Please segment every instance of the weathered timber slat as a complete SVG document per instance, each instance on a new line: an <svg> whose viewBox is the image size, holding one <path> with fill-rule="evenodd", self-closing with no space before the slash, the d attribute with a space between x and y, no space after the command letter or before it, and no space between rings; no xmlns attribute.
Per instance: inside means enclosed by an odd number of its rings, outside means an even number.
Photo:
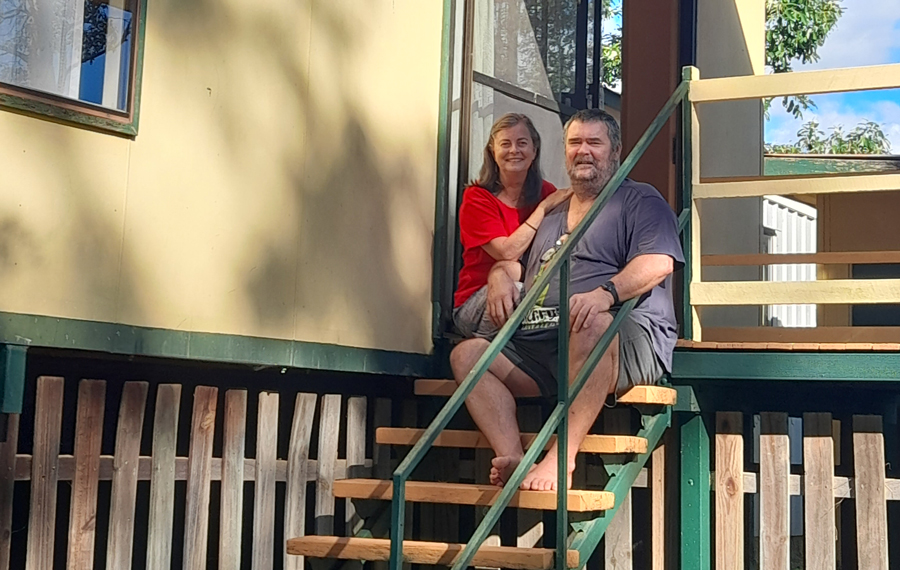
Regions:
<svg viewBox="0 0 900 570"><path fill-rule="evenodd" d="M643 453L647 451L647 440L636 436L618 435L607 435L589 434L581 445L580 451L586 453L620 454L633 453ZM485 436L479 431L445 429L437 437L432 446L437 447L470 448L490 449L490 444ZM402 445L414 445L426 430L413 428L377 428L376 433L376 440L379 444ZM523 446L526 450L535 439L536 433L523 433L521 437ZM549 440L546 449L555 443L556 439L555 435Z"/></svg>
<svg viewBox="0 0 900 570"><path fill-rule="evenodd" d="M251 570L272 570L274 562L275 506L275 463L277 455L278 413L279 395L274 392L259 393L257 439L256 447L257 471L254 499L252 562Z"/></svg>
<svg viewBox="0 0 900 570"><path fill-rule="evenodd" d="M816 540L806 540L806 568L836 568L834 479L833 475L834 463L834 447L832 437L832 428L831 413L805 413L803 417L804 439L803 443L804 485L804 531L806 536L816 537Z"/></svg>
<svg viewBox="0 0 900 570"><path fill-rule="evenodd" d="M742 568L744 563L744 523L743 468L744 451L742 430L743 420L742 414L738 412L716 412L716 473L715 548L717 568Z"/></svg>
<svg viewBox="0 0 900 570"><path fill-rule="evenodd" d="M16 481L31 481L32 455L16 454L14 472ZM59 481L72 481L75 473L75 461L73 455L59 455ZM101 455L99 469L99 481L108 481L112 479L113 473L113 455ZM153 468L151 456L140 456L138 467L138 481L150 480ZM188 475L189 457L175 457L175 481L185 481ZM242 465L243 481L255 481L256 475L256 459L244 459ZM222 473L222 459L214 457L210 459L210 481L220 481ZM287 460L276 460L276 482L283 482L287 481L287 472L288 464ZM344 479L348 477L346 459L337 459L334 464L335 479ZM307 460L307 481L316 481L317 460ZM367 459L364 464L367 469L372 467L372 460Z"/></svg>
<svg viewBox="0 0 900 570"><path fill-rule="evenodd" d="M632 497L630 490L626 495L609 525L605 534L604 546L605 570L631 570L633 566ZM607 433L615 434L632 433L631 426L631 410L618 408L604 411L602 415Z"/></svg>
<svg viewBox="0 0 900 570"><path fill-rule="evenodd" d="M760 567L773 570L790 570L790 488L789 484L790 472L790 453L787 414L765 412L760 415L760 470L762 483L760 490Z"/></svg>
<svg viewBox="0 0 900 570"><path fill-rule="evenodd" d="M134 517L136 504L137 481L137 469L148 386L148 382L125 382L118 420L114 458L110 515L110 529L107 547L107 569L114 570L132 567L132 561L135 523Z"/></svg>
<svg viewBox="0 0 900 570"><path fill-rule="evenodd" d="M218 389L213 387L199 386L195 390L192 417L188 467L184 540L184 570L205 570L207 558L209 505L210 497L210 467L215 423Z"/></svg>
<svg viewBox="0 0 900 570"><path fill-rule="evenodd" d="M154 417L150 483L150 493L147 554L147 570L170 570L172 555L172 531L174 520L174 505L177 432L180 409L182 387L178 384L160 384L157 389ZM138 476L140 480L140 468L143 461L139 460Z"/></svg>
<svg viewBox="0 0 900 570"><path fill-rule="evenodd" d="M373 477L379 479L389 479L391 476L391 466L390 447L386 444L379 443L376 436L376 440L373 451ZM383 428L391 425L391 400L386 398L377 398L375 402L374 423L376 434Z"/></svg>
<svg viewBox="0 0 900 570"><path fill-rule="evenodd" d="M223 456L221 462L221 480L219 556L219 570L240 570L241 562L244 476L244 462L246 435L247 390L229 390L225 393L223 435Z"/></svg>
<svg viewBox="0 0 900 570"><path fill-rule="evenodd" d="M492 485L475 485L455 483L436 482L408 481L406 485L406 501L414 502L490 506L503 489ZM347 479L334 482L334 493L336 497L362 499L391 500L392 481L372 479ZM592 491L570 490L568 494L569 510L573 512L590 512L610 509L614 501L614 494L604 491ZM510 507L544 510L556 510L556 491L517 491L510 503Z"/></svg>
<svg viewBox="0 0 900 570"><path fill-rule="evenodd" d="M888 531L887 508L885 497L885 455L881 416L864 416L858 415L853 417L854 487L855 491L858 568L869 570L888 570Z"/></svg>
<svg viewBox="0 0 900 570"><path fill-rule="evenodd" d="M67 570L89 570L93 568L96 530L98 488L99 480L99 460L101 449L105 407L106 385L105 381L91 380L82 380L79 385L76 418L74 452L75 472L72 487L72 498L70 511Z"/></svg>
<svg viewBox="0 0 900 570"><path fill-rule="evenodd" d="M348 399L346 430L346 457L348 477L353 478L366 476L365 467L366 423L366 397L352 397ZM345 507L345 519L348 536L354 536L362 526L363 521L357 514L355 506L352 500L347 500Z"/></svg>
<svg viewBox="0 0 900 570"><path fill-rule="evenodd" d="M854 477L833 476L834 499L850 499L855 498L854 484ZM887 501L900 501L900 479L885 479L885 493ZM743 472L743 478L744 494L754 494L758 492L758 474L753 472ZM789 477L790 496L803 496L802 479L801 475L793 474ZM635 488L641 485L634 485ZM714 484L712 490L715 491Z"/></svg>
<svg viewBox="0 0 900 570"><path fill-rule="evenodd" d="M305 530L307 481L315 477L316 469L310 466L309 451L317 398L315 394L300 393L296 395L289 448L289 457L287 463L286 503L285 508L285 538L305 535ZM289 570L304 570L304 557L288 556L285 543L284 560L284 569Z"/></svg>
<svg viewBox="0 0 900 570"><path fill-rule="evenodd" d="M341 395L328 394L322 398L319 427L317 476L316 481L316 500L315 511L316 533L320 535L331 535L334 531L334 520L335 506L333 492L333 486L335 478L334 465L337 459L340 425Z"/></svg>
<svg viewBox="0 0 900 570"><path fill-rule="evenodd" d="M20 414L11 414L8 419L7 430L7 441L0 444L0 570L5 570L9 568L11 542L12 524L13 493L15 481L15 468Z"/></svg>
<svg viewBox="0 0 900 570"><path fill-rule="evenodd" d="M665 570L666 534L666 459L667 449L664 438L652 454L650 474L651 478L650 488L651 492L651 570Z"/></svg>
<svg viewBox="0 0 900 570"><path fill-rule="evenodd" d="M34 428L34 454L32 466L32 478L26 559L26 570L52 570L54 555L54 543L57 497L58 456L60 447L60 435L62 419L64 379L57 377L39 377L37 385L35 421Z"/></svg>
<svg viewBox="0 0 900 570"><path fill-rule="evenodd" d="M374 539L319 536L307 536L288 540L288 553L315 557L321 557L356 560L368 560L385 561L389 559L390 539ZM507 568L517 570L549 570L553 567L554 557L554 549L532 549L496 546L481 546L472 561L472 566L483 567ZM459 544L432 542L403 541L403 560L408 563L450 566L466 545ZM567 553L567 568L576 568L580 567L578 552L570 549Z"/></svg>

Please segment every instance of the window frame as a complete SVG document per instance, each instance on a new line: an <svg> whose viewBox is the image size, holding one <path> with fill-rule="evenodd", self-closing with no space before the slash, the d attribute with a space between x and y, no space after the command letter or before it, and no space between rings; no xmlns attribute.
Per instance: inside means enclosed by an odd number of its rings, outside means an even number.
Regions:
<svg viewBox="0 0 900 570"><path fill-rule="evenodd" d="M144 50L146 22L147 0L134 0L137 4L133 21L135 43L130 55L131 72L128 87L127 110L121 111L86 102L11 84L0 82L0 109L74 126L82 127L101 132L136 137L138 133Z"/></svg>

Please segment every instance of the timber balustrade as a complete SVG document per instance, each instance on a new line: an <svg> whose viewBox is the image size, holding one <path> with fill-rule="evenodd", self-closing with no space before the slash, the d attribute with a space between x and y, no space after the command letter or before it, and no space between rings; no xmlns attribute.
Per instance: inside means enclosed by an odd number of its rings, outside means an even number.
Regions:
<svg viewBox="0 0 900 570"><path fill-rule="evenodd" d="M876 264L900 263L900 251L829 252L796 254L702 255L700 241L704 199L830 194L895 191L900 190L900 173L862 173L710 178L700 178L700 142L703 134L696 110L699 104L800 95L900 88L900 64L877 66L753 76L701 79L697 68L685 68L684 77L690 84L683 115L684 149L683 200L691 206L690 239L684 243L689 249L690 268L685 272L689 293L684 307L693 316L685 327L685 339L723 341L711 330L708 335L701 330L698 307L711 306L806 304L837 305L900 303L900 279L849 279L796 282L773 282L753 281L709 282L702 280L702 266L755 266L804 263L827 265ZM777 341L775 333L747 328L748 341ZM802 335L804 341L819 341L819 330L808 329ZM894 328L894 342L900 337Z"/></svg>

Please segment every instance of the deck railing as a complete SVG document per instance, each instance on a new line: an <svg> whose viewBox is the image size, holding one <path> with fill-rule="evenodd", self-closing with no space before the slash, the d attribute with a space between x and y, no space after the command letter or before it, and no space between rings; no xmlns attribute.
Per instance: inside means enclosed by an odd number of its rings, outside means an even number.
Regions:
<svg viewBox="0 0 900 570"><path fill-rule="evenodd" d="M707 282L702 279L701 266L753 266L798 263L813 263L821 265L846 264L897 263L900 252L826 252L796 255L774 254L728 255L702 255L700 238L704 199L762 197L768 195L788 196L891 191L900 189L900 173L863 173L713 178L705 179L700 177L700 158L701 124L697 117L697 105L708 103L778 97L802 94L816 94L900 88L900 64L756 76L700 79L696 69L686 68L685 78L690 80L689 103L684 108L685 156L684 197L692 215L690 237L690 279L689 294L685 296L685 307L691 309L692 317L686 339L741 341L731 333L728 339L703 338L697 307L712 306L806 304L840 305L853 304L900 303L900 279L843 279L797 282L733 281L727 282ZM748 328L755 337L743 340L752 341L765 340ZM815 340L814 336L807 335L804 340ZM767 340L780 340L770 335Z"/></svg>

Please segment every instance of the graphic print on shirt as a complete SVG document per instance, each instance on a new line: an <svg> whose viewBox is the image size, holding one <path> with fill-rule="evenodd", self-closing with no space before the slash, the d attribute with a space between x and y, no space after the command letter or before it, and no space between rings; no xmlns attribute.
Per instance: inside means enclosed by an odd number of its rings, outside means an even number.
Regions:
<svg viewBox="0 0 900 570"><path fill-rule="evenodd" d="M521 326L521 330L536 330L554 328L558 326L559 316L559 307L544 307L543 305L550 287L549 283L544 287L535 304L526 316ZM532 285L539 279L544 272L556 253L567 241L569 234L565 233L551 247L544 252L540 259L541 265L534 277Z"/></svg>

